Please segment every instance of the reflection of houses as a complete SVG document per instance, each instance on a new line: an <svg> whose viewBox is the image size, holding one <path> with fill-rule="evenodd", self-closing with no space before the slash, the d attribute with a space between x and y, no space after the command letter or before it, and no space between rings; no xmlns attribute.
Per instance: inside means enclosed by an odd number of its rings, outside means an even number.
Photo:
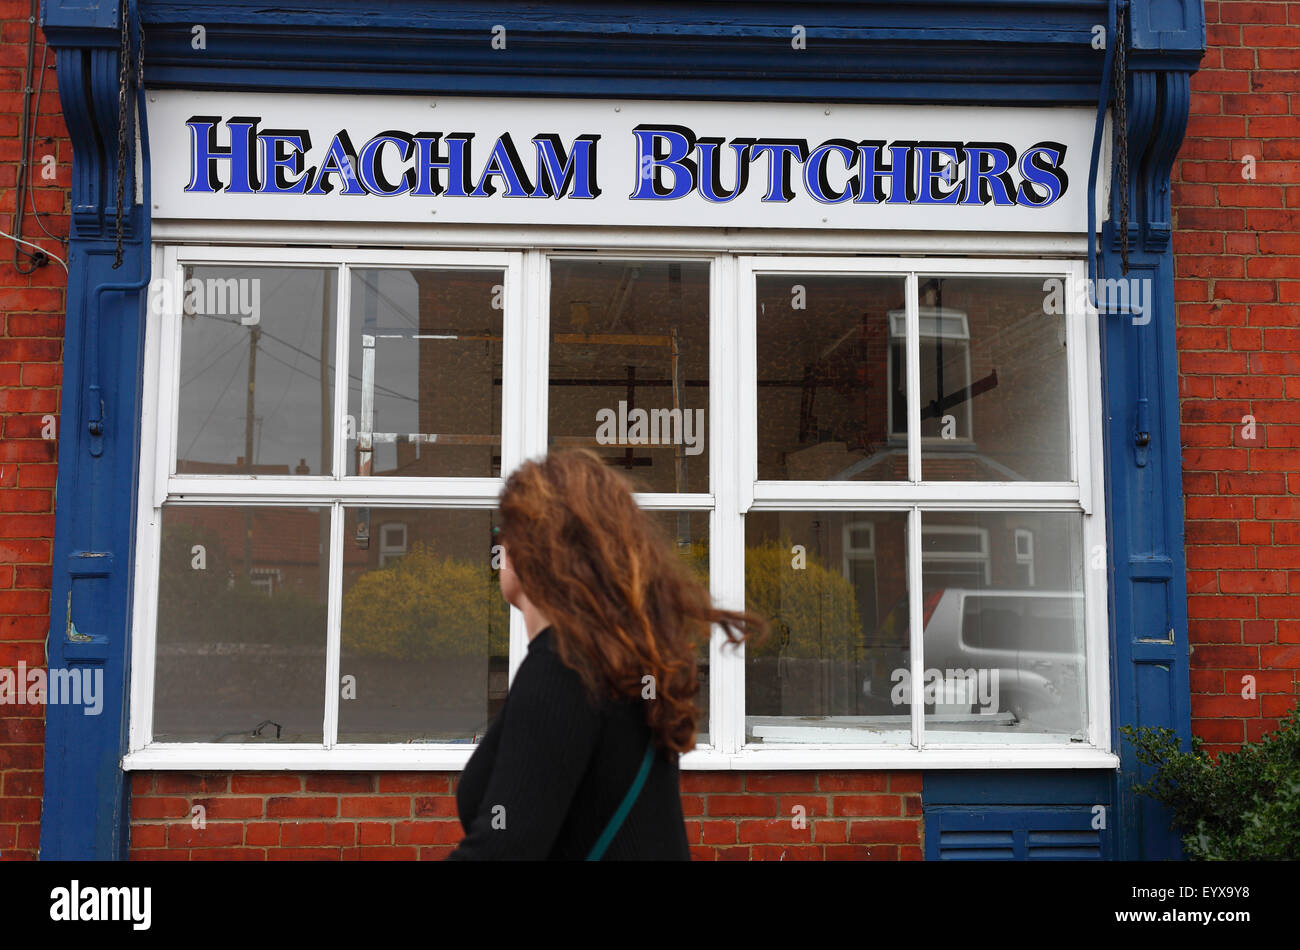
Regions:
<svg viewBox="0 0 1300 950"><path fill-rule="evenodd" d="M326 587L329 509L250 506L238 508L168 506L167 522L194 526L196 537L217 538L222 558L210 557L212 563L224 562L232 577L244 575L270 595L287 589L316 599ZM388 566L419 543L438 554L468 561L481 559L485 567L491 559L493 513L489 511L461 511L346 507L343 553L343 579L345 591L363 573Z"/></svg>
<svg viewBox="0 0 1300 950"><path fill-rule="evenodd" d="M327 587L329 513L327 508L296 508L249 506L237 508L200 506L192 507L168 506L166 517L167 525L184 524L196 529L194 537L215 538L220 543L221 552L209 552L207 559L210 565L223 562L232 577L247 576L253 584L272 594L287 590L324 601L322 593ZM345 567L364 558L345 550Z"/></svg>
<svg viewBox="0 0 1300 950"><path fill-rule="evenodd" d="M792 308L791 278L761 278L758 283L759 478L780 479L905 481L907 477L905 313L900 280L818 276L797 278L806 296L806 311ZM1070 474L1060 466L1068 457L1065 395L1058 383L1065 373L1063 318L1043 313L1042 294L1033 280L953 277L921 281L919 306L920 410L926 480L1066 480Z"/></svg>
<svg viewBox="0 0 1300 950"><path fill-rule="evenodd" d="M1071 589L1074 566L1059 557L1037 558L1038 551L1048 552L1071 543L1065 517L1059 513L987 512L930 514L924 517L921 546L923 581L926 592L952 587L971 589ZM853 587L866 644L904 645L909 633L890 616L901 606L905 610L907 572L904 517L896 513L844 512L788 512L750 512L746 517L748 546L772 540L802 546L810 557L840 572Z"/></svg>

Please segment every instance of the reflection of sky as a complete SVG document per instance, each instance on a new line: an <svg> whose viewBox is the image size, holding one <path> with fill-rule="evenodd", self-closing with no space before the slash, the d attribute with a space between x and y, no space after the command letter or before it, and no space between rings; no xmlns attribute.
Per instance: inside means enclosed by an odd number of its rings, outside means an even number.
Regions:
<svg viewBox="0 0 1300 950"><path fill-rule="evenodd" d="M380 330L394 328L418 329L418 286L410 271L402 269L353 270L351 310L352 330L350 356L349 413L354 416L360 429L362 357L360 334L369 316ZM375 354L376 383L372 431L406 433L420 432L416 394L419 383L419 346L410 340L382 339L376 341ZM374 447L372 471L390 471L398 465L396 443L376 443ZM356 465L350 456L349 469Z"/></svg>
<svg viewBox="0 0 1300 950"><path fill-rule="evenodd" d="M195 268L192 277L260 279L260 314L255 395L254 464L285 466L291 473L303 458L313 474L321 473L320 325L328 274L331 322L333 318L333 272L304 268ZM177 451L179 459L234 465L245 453L248 365L252 327L240 326L239 315L198 314L182 318L180 406Z"/></svg>

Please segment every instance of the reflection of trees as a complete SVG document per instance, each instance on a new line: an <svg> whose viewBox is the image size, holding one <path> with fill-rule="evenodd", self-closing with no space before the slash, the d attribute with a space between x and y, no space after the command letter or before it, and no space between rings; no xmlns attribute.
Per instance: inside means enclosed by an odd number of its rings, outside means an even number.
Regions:
<svg viewBox="0 0 1300 950"><path fill-rule="evenodd" d="M164 527L160 555L160 590L157 627L160 641L194 643L243 643L311 646L324 650L327 607L316 598L283 588L270 597L233 566L217 531L190 523ZM203 545L204 568L195 567L194 545Z"/></svg>
<svg viewBox="0 0 1300 950"><path fill-rule="evenodd" d="M407 554L382 569L371 570L359 577L342 599L342 645L345 650L367 655L397 659L420 660L508 655L508 607L498 590L494 572L487 564L441 556L419 541Z"/></svg>
<svg viewBox="0 0 1300 950"><path fill-rule="evenodd" d="M806 564L799 568L793 567L791 545L774 541L746 547L746 608L767 618L773 629L765 641L747 649L747 656L773 656L849 660L861 658L863 632L854 587L842 574L825 566L810 552L806 554Z"/></svg>
<svg viewBox="0 0 1300 950"><path fill-rule="evenodd" d="M342 649L376 657L414 660L508 655L509 610L497 587L496 574L487 563L441 556L422 542L417 542L405 556L360 576L342 598ZM163 530L158 627L160 638L170 642L298 644L323 647L327 607L316 599L284 588L271 597L238 573L215 530L193 525L173 525ZM861 658L863 632L853 584L808 552L804 568L793 568L790 545L772 541L746 548L746 608L768 618L773 630L763 641L748 644L747 655L851 660ZM680 551L693 573L707 586L709 548L697 541ZM205 547L206 570L194 570L192 549L197 543Z"/></svg>
<svg viewBox="0 0 1300 950"><path fill-rule="evenodd" d="M804 567L794 568L791 544L769 540L759 545L747 546L745 554L746 608L766 618L770 625L769 635L761 641L756 640L746 644L746 657L787 657L852 660L861 658L864 641L855 588L841 573L827 567L809 552ZM697 541L681 552L701 583L708 584L708 546Z"/></svg>

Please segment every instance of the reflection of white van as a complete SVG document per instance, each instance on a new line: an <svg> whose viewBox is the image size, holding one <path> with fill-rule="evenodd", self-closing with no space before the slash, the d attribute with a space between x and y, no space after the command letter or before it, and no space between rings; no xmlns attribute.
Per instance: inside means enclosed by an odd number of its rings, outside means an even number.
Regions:
<svg viewBox="0 0 1300 950"><path fill-rule="evenodd" d="M1072 734L1087 729L1084 684L1084 605L1082 593L1032 590L980 590L949 588L929 593L925 600L923 665L926 669L972 671L996 678L997 710L982 710L972 703L971 712L1011 712L1021 730Z"/></svg>

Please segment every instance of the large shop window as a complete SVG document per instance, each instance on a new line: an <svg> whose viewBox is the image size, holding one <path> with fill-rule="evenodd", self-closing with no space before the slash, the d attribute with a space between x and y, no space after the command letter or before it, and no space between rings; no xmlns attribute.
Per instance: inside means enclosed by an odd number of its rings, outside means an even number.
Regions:
<svg viewBox="0 0 1300 950"><path fill-rule="evenodd" d="M963 751L1000 749L1006 763L1106 747L1106 609L1095 329L1060 289L1082 276L1076 262L666 254L165 247L150 300L130 760L138 764L457 767L488 726L528 645L521 621L498 594L495 498L512 467L555 446L587 446L631 478L664 534L721 603L762 612L772 633L741 651L701 644L700 740L688 764L871 765L886 751L942 765Z"/></svg>

